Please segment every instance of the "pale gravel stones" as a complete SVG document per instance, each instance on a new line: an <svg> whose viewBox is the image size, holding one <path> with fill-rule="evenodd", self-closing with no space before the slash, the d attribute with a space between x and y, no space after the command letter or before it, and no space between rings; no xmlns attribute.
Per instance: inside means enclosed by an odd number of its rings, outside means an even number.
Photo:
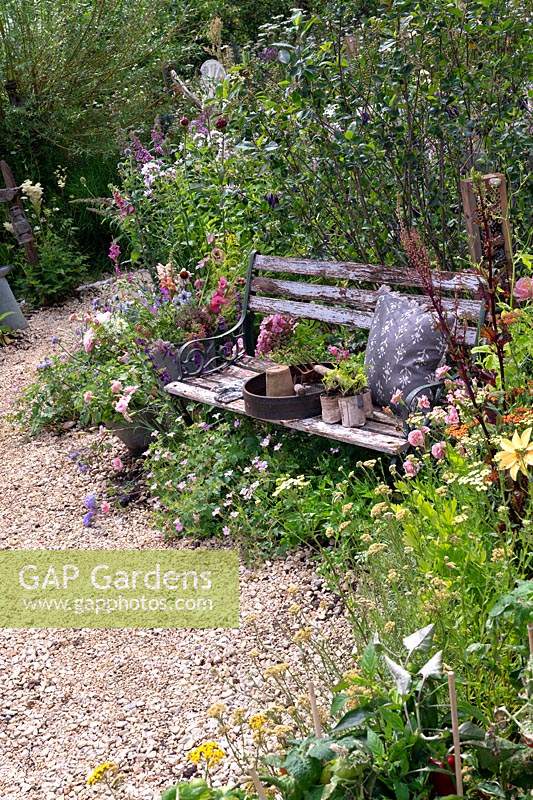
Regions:
<svg viewBox="0 0 533 800"><path fill-rule="evenodd" d="M126 774L125 796L137 800L159 800L160 790L179 778L186 765L186 751L206 738L216 737L215 722L206 716L209 705L222 699L231 709L240 706L256 709L262 706L262 691L256 687L257 670L250 654L258 636L269 652L258 665L271 663L272 651L279 651L279 660L286 660L294 651L279 632L295 624L287 611L295 599L286 592L291 583L301 588L297 600L312 610L308 619L345 653L350 651L350 639L338 606L331 600L325 609L317 609L320 599L327 597L307 555L300 553L267 563L252 571L241 568L241 607L243 614L258 614L257 622L237 630L192 631L188 630L44 630L24 631L0 630L0 797L4 800L20 800L39 796L42 800L81 799L99 796L85 785L87 774L97 763L109 759L116 761ZM130 548L165 547L160 534L152 527L148 509L133 505L99 517L95 528L82 527L83 499L89 492L101 493L109 470L106 462L82 475L67 455L93 442L100 434L72 430L60 437L48 434L29 441L5 419L13 397L32 379L37 364L51 352L51 335L69 336L68 314L84 309L77 300L62 307L42 311L31 318L29 331L22 345L0 349L0 434L2 443L0 469L0 548ZM227 758L218 774L220 781L239 777L239 771ZM117 445L112 454L124 454Z"/></svg>

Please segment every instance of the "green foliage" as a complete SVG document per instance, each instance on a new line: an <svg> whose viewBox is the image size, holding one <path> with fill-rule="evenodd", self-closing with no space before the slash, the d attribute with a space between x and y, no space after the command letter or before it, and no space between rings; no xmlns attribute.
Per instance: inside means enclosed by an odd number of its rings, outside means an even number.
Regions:
<svg viewBox="0 0 533 800"><path fill-rule="evenodd" d="M454 760L445 682L442 672L442 651L430 655L434 626L430 625L403 638L403 655L399 661L392 660L379 640L366 646L357 669L349 671L335 688L329 730L320 738L310 736L294 743L282 757L268 759L268 763L282 769L282 776L266 772L261 777L264 782L277 788L284 800L344 800L348 798L392 798L403 800L425 800L429 796L455 796ZM531 780L532 768L527 745L516 741L521 726L514 721L501 728L501 735L483 729L469 720L471 709L460 707L461 754L465 773L465 796L475 798L490 790L490 796L524 798Z"/></svg>
<svg viewBox="0 0 533 800"><path fill-rule="evenodd" d="M38 238L39 248L39 261L35 264L28 262L21 251L17 252L13 274L13 288L15 292L35 306L41 306L57 302L72 293L73 289L82 283L88 272L88 263L86 257L81 254L69 234L62 236L51 229L47 227Z"/></svg>
<svg viewBox="0 0 533 800"><path fill-rule="evenodd" d="M196 778L186 782L181 782L175 786L168 789L161 795L161 800L246 800L252 797L242 790L235 788L213 788L209 786L207 782L200 778Z"/></svg>
<svg viewBox="0 0 533 800"><path fill-rule="evenodd" d="M326 546L335 526L341 526L347 542L356 522L349 521L349 513L356 505L362 515L371 492L367 486L347 477L354 450L346 447L332 448L326 440L310 439L298 434L290 434L254 421L223 417L217 413L201 417L194 425L185 427L182 423L157 439L150 450L146 464L151 476L151 490L161 503L156 517L159 525L167 535L181 533L202 538L208 536L229 536L241 544L245 552L280 552L309 543Z"/></svg>
<svg viewBox="0 0 533 800"><path fill-rule="evenodd" d="M325 374L323 379L324 385L328 393L333 394L339 394L343 396L357 395L367 387L367 380L365 372L362 366L362 358L358 356L353 356L339 362L338 366L332 369Z"/></svg>

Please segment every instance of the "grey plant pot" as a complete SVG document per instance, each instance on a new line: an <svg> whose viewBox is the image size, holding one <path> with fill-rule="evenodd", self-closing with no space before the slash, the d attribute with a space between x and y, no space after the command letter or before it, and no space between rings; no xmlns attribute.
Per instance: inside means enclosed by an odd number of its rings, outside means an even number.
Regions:
<svg viewBox="0 0 533 800"><path fill-rule="evenodd" d="M11 266L2 266L0 269L0 326L4 326L16 330L24 329L28 327L28 323L21 311L20 307L12 292L6 277L11 270Z"/></svg>
<svg viewBox="0 0 533 800"><path fill-rule="evenodd" d="M118 422L110 422L106 423L106 427L113 432L113 434L119 438L132 454L139 455L145 452L152 441L152 433L154 429L149 418L142 419L138 417L135 422L128 423L126 420Z"/></svg>

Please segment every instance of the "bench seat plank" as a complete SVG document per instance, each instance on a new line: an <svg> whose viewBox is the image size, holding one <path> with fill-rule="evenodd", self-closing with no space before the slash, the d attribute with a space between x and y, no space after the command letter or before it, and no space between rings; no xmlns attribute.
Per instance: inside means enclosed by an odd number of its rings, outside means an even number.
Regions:
<svg viewBox="0 0 533 800"><path fill-rule="evenodd" d="M369 420L364 428L345 428L339 424L333 425L325 423L318 416L301 420L286 420L273 423L292 429L361 447L395 455L406 449L407 443L403 433L392 424L387 424L382 421ZM215 395L224 386L236 383L236 375L230 376L223 372L216 375L208 375L167 384L165 388L169 394L192 401L232 411L239 414L246 415L243 399L227 403L217 402ZM250 376L256 373L250 370Z"/></svg>

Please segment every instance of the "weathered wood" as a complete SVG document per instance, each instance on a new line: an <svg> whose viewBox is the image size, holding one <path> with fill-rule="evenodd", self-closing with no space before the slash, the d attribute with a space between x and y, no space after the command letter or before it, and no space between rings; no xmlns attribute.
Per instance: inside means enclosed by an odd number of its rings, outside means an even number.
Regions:
<svg viewBox="0 0 533 800"><path fill-rule="evenodd" d="M5 160L0 160L0 171L4 179L5 185L8 190L18 190L11 201L11 212L12 222L15 224L21 220L27 222L25 217L24 208L19 196L19 187L18 187L11 169ZM27 223L28 228L31 235L31 240L23 243L27 261L34 264L38 263L38 256L30 225Z"/></svg>
<svg viewBox="0 0 533 800"><path fill-rule="evenodd" d="M264 277L254 277L251 283L251 290L276 297L284 297L289 299L318 301L336 305L341 304L373 314L378 297L378 292L374 290L300 282ZM481 309L481 301L459 298L453 299L447 298L442 302L446 309L460 318L478 322ZM431 301L426 295L403 295L416 302L426 309L431 310Z"/></svg>
<svg viewBox="0 0 533 800"><path fill-rule="evenodd" d="M418 288L423 288L423 281L411 268L397 269L381 265L371 265L352 262L327 262L307 259L281 258L273 256L257 255L254 264L254 272L269 272L311 276L328 279L338 279L359 283L382 284ZM434 271L433 276L434 284L446 292L462 292L474 294L479 292L481 279L476 273L464 271L455 273L443 271Z"/></svg>
<svg viewBox="0 0 533 800"><path fill-rule="evenodd" d="M497 223L502 228L500 237L492 233L495 245L503 244L504 254L508 270L512 268L513 261L511 228L509 218L508 200L506 178L503 173L493 173L482 176L479 189L482 193L484 202ZM461 179L460 185L470 256L474 263L479 264L484 261L483 242L478 205L478 191L474 178Z"/></svg>
<svg viewBox="0 0 533 800"><path fill-rule="evenodd" d="M256 296L250 296L249 305L251 310L264 314L282 313L296 318L311 319L334 325L344 325L349 328L356 329L370 329L372 322L373 314L369 312L361 312L344 307L334 306L325 306L312 302L308 303ZM476 342L477 331L468 327L464 332L464 338L467 344L472 345ZM463 332L458 330L458 336L462 337Z"/></svg>
<svg viewBox="0 0 533 800"><path fill-rule="evenodd" d="M335 325L345 325L352 328L370 329L373 314L369 312L361 312L341 306L327 306L312 302L307 303L267 297L251 296L249 300L249 309L264 314L282 313L294 317L312 319Z"/></svg>
<svg viewBox="0 0 533 800"><path fill-rule="evenodd" d="M379 431L373 429L381 423L371 421L364 428L352 429L344 428L340 425L329 425L317 417L298 420L290 420L278 421L274 423L290 429L298 430L311 435L317 435L330 439L393 455L400 453L407 448L407 442L405 438L399 436L397 430L389 429L386 425L380 426ZM229 410L239 414L245 415L244 403L241 399L225 404L215 400L216 388L207 389L199 386L189 380L170 383L165 388L168 393L188 400Z"/></svg>
<svg viewBox="0 0 533 800"><path fill-rule="evenodd" d="M344 307L336 306L326 306L311 302L307 303L273 298L262 297L255 295L249 298L249 308L262 314L282 313L296 318L311 319L334 325L343 325L352 329L370 329L373 317L373 312L361 312ZM472 328L467 328L464 332L464 339L469 346L475 344L478 332ZM458 337L463 337L463 331L458 331Z"/></svg>

